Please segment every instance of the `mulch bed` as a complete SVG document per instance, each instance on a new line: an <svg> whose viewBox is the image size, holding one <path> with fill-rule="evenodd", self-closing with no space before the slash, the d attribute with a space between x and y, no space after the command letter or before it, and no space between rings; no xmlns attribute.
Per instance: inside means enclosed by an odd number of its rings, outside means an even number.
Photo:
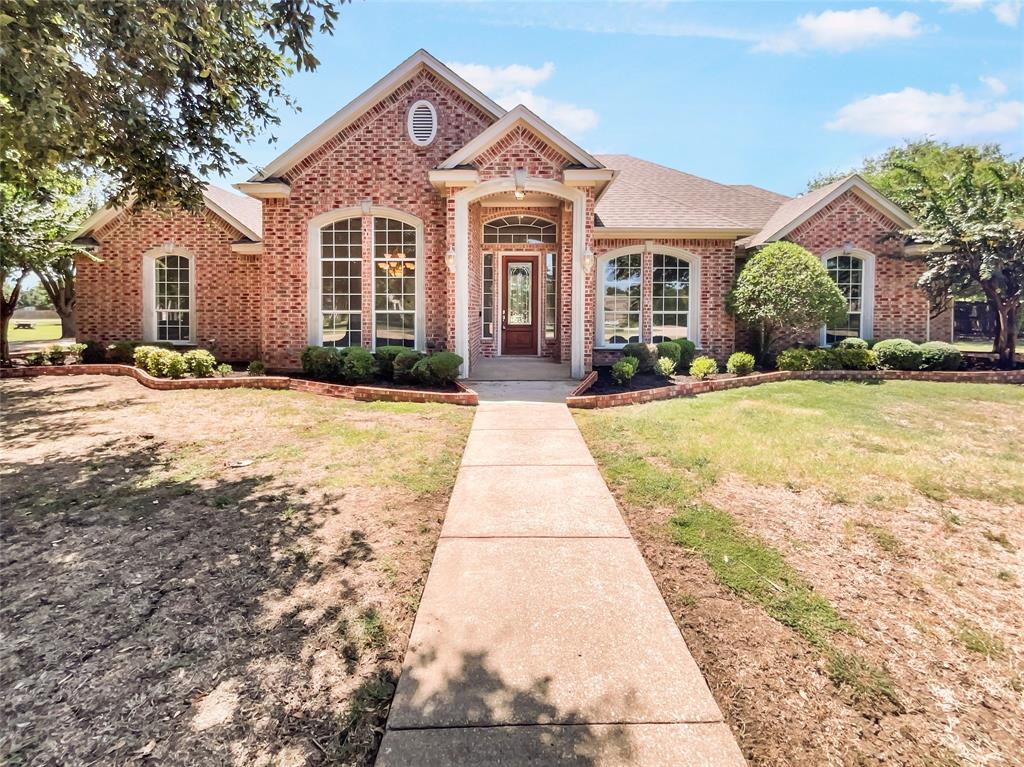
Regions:
<svg viewBox="0 0 1024 767"><path fill-rule="evenodd" d="M660 388L680 383L694 382L698 380L690 376L675 375L668 378L652 373L636 373L627 386L623 386L616 382L612 376L610 366L595 367L598 375L592 386L587 389L586 394L611 394ZM711 377L715 379L726 378L734 378L733 374L723 373Z"/></svg>
<svg viewBox="0 0 1024 767"><path fill-rule="evenodd" d="M447 393L457 393L463 390L457 384L453 383L437 386L431 386L415 383L397 382L390 379L378 377L371 382L357 384L361 386L377 387L413 391L421 391ZM287 373L287 377L294 379L312 381L323 383L350 385L343 382L318 378L300 373Z"/></svg>

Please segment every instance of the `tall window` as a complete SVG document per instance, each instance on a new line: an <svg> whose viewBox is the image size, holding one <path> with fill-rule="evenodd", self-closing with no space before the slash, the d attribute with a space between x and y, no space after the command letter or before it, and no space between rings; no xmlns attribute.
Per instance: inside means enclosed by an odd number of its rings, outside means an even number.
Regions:
<svg viewBox="0 0 1024 767"><path fill-rule="evenodd" d="M484 338L494 338L494 253L483 253L482 291L482 334Z"/></svg>
<svg viewBox="0 0 1024 767"><path fill-rule="evenodd" d="M154 260L155 269L154 290L156 321L156 341L191 341L192 312L191 269L190 259L186 256L177 255L165 255Z"/></svg>
<svg viewBox="0 0 1024 767"><path fill-rule="evenodd" d="M491 244L503 243L534 244L554 244L556 240L556 228L554 223L534 216L519 215L499 218L484 224L484 243Z"/></svg>
<svg viewBox="0 0 1024 767"><path fill-rule="evenodd" d="M847 314L844 322L825 326L825 344L831 344L848 337L861 337L864 294L864 261L855 255L838 255L826 259L826 269L847 300Z"/></svg>
<svg viewBox="0 0 1024 767"><path fill-rule="evenodd" d="M414 227L401 221L380 217L373 217L374 303L375 347L386 345L415 347L416 283L416 231Z"/></svg>
<svg viewBox="0 0 1024 767"><path fill-rule="evenodd" d="M653 258L652 294L653 315L652 322L654 343L669 340L675 340L688 337L689 317L690 267L685 260L673 256L654 253Z"/></svg>
<svg viewBox="0 0 1024 767"><path fill-rule="evenodd" d="M333 222L321 228L321 278L322 282L321 303L322 342L324 346L348 347L361 345L361 305L362 289L361 274L362 262L361 219L357 217Z"/></svg>
<svg viewBox="0 0 1024 767"><path fill-rule="evenodd" d="M640 334L641 280L641 253L634 253L619 256L609 260L604 264L601 297L603 312L602 326L600 329L602 345L619 345L639 341Z"/></svg>
<svg viewBox="0 0 1024 767"><path fill-rule="evenodd" d="M556 339L557 333L557 257L555 253L549 252L544 255L545 260L544 279L544 337L548 340Z"/></svg>

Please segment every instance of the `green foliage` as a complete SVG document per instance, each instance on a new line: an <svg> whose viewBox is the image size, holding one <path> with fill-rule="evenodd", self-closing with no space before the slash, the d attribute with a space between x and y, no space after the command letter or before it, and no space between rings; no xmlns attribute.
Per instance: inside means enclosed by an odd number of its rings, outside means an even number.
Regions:
<svg viewBox="0 0 1024 767"><path fill-rule="evenodd" d="M232 375L234 371L231 365L226 363L222 363L217 365L216 369L216 373L217 377L227 377Z"/></svg>
<svg viewBox="0 0 1024 767"><path fill-rule="evenodd" d="M847 337L833 344L833 348L838 349L845 349L849 348L860 349L869 349L870 347L869 343L862 339L854 337Z"/></svg>
<svg viewBox="0 0 1024 767"><path fill-rule="evenodd" d="M41 366L47 364L48 360L48 354L44 351L35 351L25 354L24 358L28 366Z"/></svg>
<svg viewBox="0 0 1024 767"><path fill-rule="evenodd" d="M913 342L905 339L888 339L876 343L873 350L877 356L879 366L888 369L911 371L920 369L923 355L920 346Z"/></svg>
<svg viewBox="0 0 1024 767"><path fill-rule="evenodd" d="M21 290L16 301L16 308L26 308L53 309L53 304L43 285L36 285L30 288Z"/></svg>
<svg viewBox="0 0 1024 767"><path fill-rule="evenodd" d="M622 351L622 357L634 357L638 362L638 372L652 372L659 355L657 346L653 344L633 343L628 343L623 346Z"/></svg>
<svg viewBox="0 0 1024 767"><path fill-rule="evenodd" d="M188 365L183 355L178 352L168 349L161 349L157 348L146 359L146 369L152 375L159 377L180 378L188 372Z"/></svg>
<svg viewBox="0 0 1024 767"><path fill-rule="evenodd" d="M74 0L47 0L43 2L4 2L0 31L0 70L3 74L3 105L0 111L0 176L27 187L45 182L46 171L58 162L73 169L100 168L109 178L118 203L134 194L142 205L182 203L195 208L200 202L204 178L223 174L246 159L236 149L279 120L274 103L293 105L284 88L285 78L295 70L314 70L318 63L311 50L313 35L332 31L337 14L333 0L241 0L225 3L191 0L105 3Z"/></svg>
<svg viewBox="0 0 1024 767"><path fill-rule="evenodd" d="M374 355L378 363L381 377L394 381L394 361L397 356L409 350L408 347L393 345L385 345L377 348Z"/></svg>
<svg viewBox="0 0 1024 767"><path fill-rule="evenodd" d="M100 364L106 362L106 348L101 342L95 341L87 341L84 345L81 355L82 362L88 364Z"/></svg>
<svg viewBox="0 0 1024 767"><path fill-rule="evenodd" d="M47 347L45 351L47 361L52 365L63 365L68 355L68 348L60 344L54 344Z"/></svg>
<svg viewBox="0 0 1024 767"><path fill-rule="evenodd" d="M800 246L789 242L774 242L765 246L752 256L742 269L728 298L728 308L739 320L759 329L759 353L765 358L775 346L775 339L784 332L793 331L800 335L815 331L825 323L841 321L846 315L848 303L820 260Z"/></svg>
<svg viewBox="0 0 1024 767"><path fill-rule="evenodd" d="M396 382L405 383L410 383L416 380L413 371L415 367L425 356L420 352L412 349L406 349L395 357L392 364L393 368L393 378Z"/></svg>
<svg viewBox="0 0 1024 767"><path fill-rule="evenodd" d="M776 367L780 370L832 370L841 369L841 364L836 353L829 349L809 349L794 347L781 352L776 359Z"/></svg>
<svg viewBox="0 0 1024 767"><path fill-rule="evenodd" d="M921 370L945 370L952 371L959 370L963 365L963 354L958 348L951 344L937 341L931 341L920 345L921 357Z"/></svg>
<svg viewBox="0 0 1024 767"><path fill-rule="evenodd" d="M745 352L735 352L729 358L727 362L727 372L740 376L744 376L750 374L754 370L756 361L753 355Z"/></svg>
<svg viewBox="0 0 1024 767"><path fill-rule="evenodd" d="M463 360L460 356L450 352L436 352L420 360L413 368L413 374L416 380L425 385L434 386L442 386L452 384L458 377Z"/></svg>
<svg viewBox="0 0 1024 767"><path fill-rule="evenodd" d="M74 343L76 344L71 344L66 347L68 356L72 356L72 363L81 363L87 346L85 343Z"/></svg>
<svg viewBox="0 0 1024 767"><path fill-rule="evenodd" d="M831 352L838 368L849 370L870 370L878 367L878 356L874 351L866 347L852 346L845 346L841 344Z"/></svg>
<svg viewBox="0 0 1024 767"><path fill-rule="evenodd" d="M674 342L680 347L681 352L677 367L680 369L687 369L696 355L696 344L692 341L686 338L678 339Z"/></svg>
<svg viewBox="0 0 1024 767"><path fill-rule="evenodd" d="M682 348L679 343L672 341L664 341L657 344L657 353L659 360L662 358L669 358L674 364L674 366L678 366L682 356Z"/></svg>
<svg viewBox="0 0 1024 767"><path fill-rule="evenodd" d="M247 367L247 375L254 377L262 376L266 375L266 364L260 360L252 360Z"/></svg>
<svg viewBox="0 0 1024 767"><path fill-rule="evenodd" d="M199 349L187 351L183 356L187 369L190 374L197 378L211 377L217 364L214 355L207 350Z"/></svg>
<svg viewBox="0 0 1024 767"><path fill-rule="evenodd" d="M370 351L361 347L350 347L341 364L341 377L347 384L371 383L379 372L378 363Z"/></svg>
<svg viewBox="0 0 1024 767"><path fill-rule="evenodd" d="M334 347L307 346L300 355L300 361L304 374L319 380L332 381L342 380L342 366L347 353L351 350Z"/></svg>
<svg viewBox="0 0 1024 767"><path fill-rule="evenodd" d="M150 359L163 350L158 347L149 345L141 345L133 349L132 356L133 362L136 367L146 370L150 370Z"/></svg>
<svg viewBox="0 0 1024 767"><path fill-rule="evenodd" d="M621 386L628 386L631 380L637 372L639 367L639 360L635 357L629 356L625 356L613 364L611 371L612 378Z"/></svg>
<svg viewBox="0 0 1024 767"><path fill-rule="evenodd" d="M110 362L118 364L135 364L141 368L146 366L135 361L135 352L136 346L133 342L125 341L119 341L109 345L106 349L106 357Z"/></svg>
<svg viewBox="0 0 1024 767"><path fill-rule="evenodd" d="M717 374L718 370L717 362L711 357L707 356L700 356L694 360L690 367L689 371L689 375L699 380L706 379L713 375Z"/></svg>
<svg viewBox="0 0 1024 767"><path fill-rule="evenodd" d="M671 377L676 369L676 362L668 357L660 357L655 364L655 373L660 376L667 378Z"/></svg>

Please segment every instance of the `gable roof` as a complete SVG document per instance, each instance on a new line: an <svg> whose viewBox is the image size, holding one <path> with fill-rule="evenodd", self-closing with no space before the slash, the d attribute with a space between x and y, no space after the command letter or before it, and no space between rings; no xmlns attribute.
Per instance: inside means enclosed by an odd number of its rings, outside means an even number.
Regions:
<svg viewBox="0 0 1024 767"><path fill-rule="evenodd" d="M501 118L505 113L504 109L425 50L420 49L277 157L251 178L250 182L259 182L278 177L316 150L357 119L368 109L425 68L452 86L483 111L496 119Z"/></svg>
<svg viewBox="0 0 1024 767"><path fill-rule="evenodd" d="M204 189L203 198L205 207L230 225L246 238L255 242L261 240L262 230L262 205L260 201L239 195L209 183ZM104 206L95 211L83 224L72 238L76 240L87 236L115 219L121 213L133 206L134 198L122 206Z"/></svg>
<svg viewBox="0 0 1024 767"><path fill-rule="evenodd" d="M520 104L507 113L440 164L438 169L452 169L470 162L490 146L499 140L518 125L525 125L545 141L561 151L576 163L586 168L594 169L605 167L599 161L526 107Z"/></svg>
<svg viewBox="0 0 1024 767"><path fill-rule="evenodd" d="M857 174L852 174L844 178L811 191L806 194L783 203L764 224L760 231L739 243L747 248L755 247L780 239L845 193L851 191L857 194L870 204L904 227L911 227L914 223L912 218L898 206L876 190Z"/></svg>
<svg viewBox="0 0 1024 767"><path fill-rule="evenodd" d="M598 155L596 159L619 173L595 207L599 227L608 228L726 230L734 232L754 232L760 229L787 197L755 187L725 185L628 155Z"/></svg>

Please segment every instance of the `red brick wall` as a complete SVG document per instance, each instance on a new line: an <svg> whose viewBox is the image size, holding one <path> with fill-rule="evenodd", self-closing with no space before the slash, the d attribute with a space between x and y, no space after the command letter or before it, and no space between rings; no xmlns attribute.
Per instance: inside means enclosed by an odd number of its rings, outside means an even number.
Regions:
<svg viewBox="0 0 1024 767"><path fill-rule="evenodd" d="M512 176L514 169L524 168L530 177L553 179L561 180L563 170L570 161L565 155L545 142L531 130L522 126L517 126L475 158L474 163L478 170L481 182L496 178Z"/></svg>
<svg viewBox="0 0 1024 767"><path fill-rule="evenodd" d="M447 250L445 200L429 183L428 172L489 125L492 119L428 71L422 72L366 112L363 116L285 175L292 188L289 198L271 201L264 205L264 239L263 276L265 285L261 335L267 365L273 368L297 368L299 355L307 340L307 277L308 221L321 213L359 205L361 199L370 198L374 206L394 208L417 217L424 223L425 254L425 332L427 343L444 344L447 340L446 311L449 279L443 256ZM438 114L437 138L428 147L416 147L405 132L408 108L420 98L433 102ZM364 312L364 341L370 343L368 312ZM372 257L367 247L364 258Z"/></svg>
<svg viewBox="0 0 1024 767"><path fill-rule="evenodd" d="M77 338L83 341L92 340L108 343L123 340L137 341L143 339L143 254L170 240L194 257L195 276L197 345L213 349L221 360L244 361L259 358L258 331L260 284L260 266L231 251L231 244L241 235L213 214L198 215L181 213L166 215L148 209L121 215L93 234L100 244L97 254L99 262L84 257L77 260ZM211 347L210 339L217 343Z"/></svg>

